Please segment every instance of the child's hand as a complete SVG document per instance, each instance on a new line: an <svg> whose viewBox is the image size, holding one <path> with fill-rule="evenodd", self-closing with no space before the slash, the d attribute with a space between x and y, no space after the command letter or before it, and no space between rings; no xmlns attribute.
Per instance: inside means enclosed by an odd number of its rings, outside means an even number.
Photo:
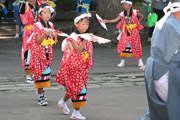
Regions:
<svg viewBox="0 0 180 120"><path fill-rule="evenodd" d="M47 36L48 36L53 32L51 31L46 31L44 34Z"/></svg>
<svg viewBox="0 0 180 120"><path fill-rule="evenodd" d="M89 41L84 39L83 42L83 43L87 44L86 43Z"/></svg>
<svg viewBox="0 0 180 120"><path fill-rule="evenodd" d="M139 68L139 69L143 71L145 70L145 65L144 65Z"/></svg>
<svg viewBox="0 0 180 120"><path fill-rule="evenodd" d="M108 20L104 19L103 21L104 23L108 23Z"/></svg>

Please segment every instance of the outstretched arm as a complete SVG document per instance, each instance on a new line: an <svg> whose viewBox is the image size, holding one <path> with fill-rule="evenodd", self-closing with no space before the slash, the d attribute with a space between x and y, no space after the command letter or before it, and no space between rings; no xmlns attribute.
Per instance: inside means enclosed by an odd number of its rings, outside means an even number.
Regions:
<svg viewBox="0 0 180 120"><path fill-rule="evenodd" d="M116 17L115 19L109 20L104 19L104 21L103 19L104 23L114 23L118 22L121 18L121 16Z"/></svg>

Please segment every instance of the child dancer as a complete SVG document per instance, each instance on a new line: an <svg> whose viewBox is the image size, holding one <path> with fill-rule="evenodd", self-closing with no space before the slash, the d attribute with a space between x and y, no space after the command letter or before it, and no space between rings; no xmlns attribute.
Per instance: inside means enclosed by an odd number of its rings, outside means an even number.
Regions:
<svg viewBox="0 0 180 120"><path fill-rule="evenodd" d="M86 40L79 37L77 34L81 34L85 33L88 29L89 25L89 19L92 15L89 13L79 13L77 17L74 19L75 31L66 40L68 43L66 47L64 55L61 63L62 67L59 71L55 80L60 84L65 87L67 91L65 95L58 103L59 106L61 111L65 114L69 114L70 113L69 109L66 104L66 102L70 97L72 100L74 110L71 117L69 118L72 119L85 120L86 118L80 114L80 107L85 107L86 105L86 92L87 88L88 72L88 68L92 66L92 57L93 49L92 42Z"/></svg>
<svg viewBox="0 0 180 120"><path fill-rule="evenodd" d="M19 7L19 11L22 23L23 24L25 25L24 30L23 38L22 55L22 65L24 68L26 76L26 82L30 83L34 83L33 79L32 78L32 71L29 70L30 53L30 51L28 47L27 46L27 41L31 35L32 33L32 25L38 21L39 21L38 12L37 14L37 9L39 5L43 4L43 2L38 0L27 0L27 2L23 1L20 2Z"/></svg>
<svg viewBox="0 0 180 120"><path fill-rule="evenodd" d="M31 52L27 46L27 42L30 37L32 33L32 25L35 24L35 23L40 21L40 19L38 15L38 11L37 10L39 5L43 4L46 2L39 0L27 0L27 2L23 1L20 2L19 6L19 10L22 23L23 24L25 25L24 29L23 38L22 55L22 66L24 67L26 76L26 82L30 83L34 83L33 79L32 78L33 74L32 76L32 71L29 70L29 63L30 59L31 55L30 57L30 52ZM51 20L53 20L55 15L56 14L52 14Z"/></svg>
<svg viewBox="0 0 180 120"><path fill-rule="evenodd" d="M50 87L50 83L51 67L51 63L53 56L53 50L52 48L54 43L53 36L50 31L49 33L42 28L49 28L54 29L54 28L53 24L48 20L51 18L51 13L54 12L54 9L50 6L46 4L43 4L39 6L38 13L41 19L40 21L33 25L32 30L33 32L30 38L32 37L33 38L29 41L28 46L30 48L31 52L30 65L29 67L32 72L33 72L35 81L35 88L39 89L38 90L38 104L44 106L48 104L47 99L45 96L43 88L46 87Z"/></svg>
<svg viewBox="0 0 180 120"><path fill-rule="evenodd" d="M143 27L140 23L140 22L143 18L143 15L138 12L140 11L133 9L132 8L132 1L130 0L122 0L121 3L124 9L124 11L119 14L117 18L110 20L104 20L105 23L114 23L120 20L121 18L121 20L117 26L117 30L118 28L123 33L119 35L117 39L119 40L118 46L117 47L117 51L121 58L121 60L120 64L116 65L119 67L125 67L125 61L124 57L135 57L137 61L138 59L139 61L139 62L138 66L142 66L144 65L142 59L141 60L142 54L141 42L140 39L139 30L143 29ZM139 20L138 20L136 16L140 17L139 18Z"/></svg>

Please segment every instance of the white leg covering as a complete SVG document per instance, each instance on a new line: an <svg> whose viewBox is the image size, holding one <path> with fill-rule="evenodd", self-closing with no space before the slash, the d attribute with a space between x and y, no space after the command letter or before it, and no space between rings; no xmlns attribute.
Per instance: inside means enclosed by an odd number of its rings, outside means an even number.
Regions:
<svg viewBox="0 0 180 120"><path fill-rule="evenodd" d="M160 98L165 102L167 102L168 94L168 84L169 72L168 72L162 76L159 80L154 80L155 89Z"/></svg>

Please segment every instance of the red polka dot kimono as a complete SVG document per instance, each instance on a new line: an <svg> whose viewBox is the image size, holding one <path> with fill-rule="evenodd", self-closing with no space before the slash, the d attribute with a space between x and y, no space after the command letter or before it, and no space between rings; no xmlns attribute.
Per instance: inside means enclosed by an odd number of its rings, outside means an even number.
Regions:
<svg viewBox="0 0 180 120"><path fill-rule="evenodd" d="M26 4L25 8L25 12L24 14L20 14L21 20L24 25L25 25L24 29L23 40L23 45L22 49L23 47L22 54L22 66L25 67L24 54L29 48L27 46L28 40L32 33L32 26L34 23L34 18L31 8L30 9L29 5ZM38 0L37 1L37 2L39 5L45 3L45 2ZM38 15L38 17L38 22L40 19Z"/></svg>
<svg viewBox="0 0 180 120"><path fill-rule="evenodd" d="M37 23L33 25L32 30L34 34L32 37L33 38L29 41L28 46L30 48L31 52L30 65L29 64L30 69L34 74L35 83L37 81L44 72L49 64L49 66L51 66L51 62L53 57L53 48L52 50L53 45L49 44L48 46L49 48L49 52L48 57L49 55L49 60L46 59L45 46L43 45L38 45L36 41L36 34L40 34L41 37L45 32L44 27L40 22L37 22ZM54 29L53 23L49 22L51 29ZM52 38L52 34L51 36L47 39L51 39Z"/></svg>
<svg viewBox="0 0 180 120"><path fill-rule="evenodd" d="M122 18L121 20L116 27L118 28L116 29L120 29L123 32L119 40L117 47L117 51L120 56L121 56L121 53L125 50L127 45L130 43L133 54L133 56L137 59L135 60L139 60L141 58L142 54L141 40L140 39L139 30L143 29L143 27L139 22L136 16L139 11L137 10L133 10L132 14L131 21L130 25L133 25L128 27L127 25L128 25L128 24L125 18L124 12L120 13L120 15ZM128 30L130 33L130 34L128 37L127 34ZM132 27L132 29L130 28L129 27Z"/></svg>
<svg viewBox="0 0 180 120"><path fill-rule="evenodd" d="M75 50L70 47L72 47L70 41L72 39L67 39L68 43L68 44L64 53L61 64L62 66L59 71L57 75L55 80L60 84L66 87L67 92L71 99L75 99L79 93L80 93L84 86L84 85L86 86L88 78L88 68L92 66L92 57L93 49L92 42L88 41L86 45L86 52L81 52L80 54L76 53L76 51ZM76 38L71 38L75 40L77 40L79 47L82 43L80 37L76 35ZM85 61L83 58L83 57L86 53L87 54L89 55ZM71 34L75 34L77 33L73 33Z"/></svg>

